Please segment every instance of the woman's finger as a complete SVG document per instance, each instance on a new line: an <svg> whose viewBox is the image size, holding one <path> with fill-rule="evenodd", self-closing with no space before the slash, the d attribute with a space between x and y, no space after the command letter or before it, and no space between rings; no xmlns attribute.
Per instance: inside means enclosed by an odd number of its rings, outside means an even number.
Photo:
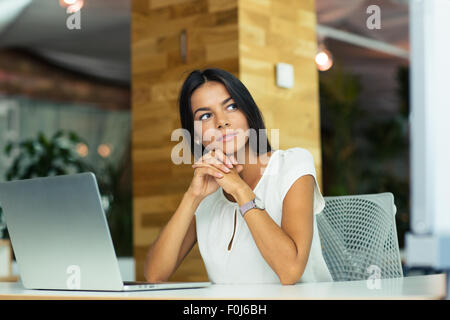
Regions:
<svg viewBox="0 0 450 320"><path fill-rule="evenodd" d="M232 160L233 165L238 165L238 163L235 157L233 156L235 155L231 155L230 158L231 162Z"/></svg>
<svg viewBox="0 0 450 320"><path fill-rule="evenodd" d="M221 163L225 164L228 168L233 168L233 162L219 149L214 149L212 150L211 150L198 160L196 163L202 163L206 162L207 163L211 163L210 159L214 161L211 162L216 163Z"/></svg>
<svg viewBox="0 0 450 320"><path fill-rule="evenodd" d="M201 163L192 165L193 168L204 167L206 167L211 166L227 173L231 172L231 170L226 166L220 162L219 161L216 163Z"/></svg>
<svg viewBox="0 0 450 320"><path fill-rule="evenodd" d="M214 157L214 150L210 150L197 160L194 164L203 163L208 163L212 162L209 160L213 160L218 158Z"/></svg>
<svg viewBox="0 0 450 320"><path fill-rule="evenodd" d="M206 164L214 166L219 169L227 173L230 172L230 169L215 157L210 157L212 158L207 158L202 162L197 162L192 166L194 169L194 166L199 165Z"/></svg>
<svg viewBox="0 0 450 320"><path fill-rule="evenodd" d="M214 177L221 178L223 177L223 174L215 168L207 166L198 166L195 171L201 176L208 175L210 175Z"/></svg>
<svg viewBox="0 0 450 320"><path fill-rule="evenodd" d="M214 151L214 155L213 156L221 161L230 168L234 167L233 166L233 163L231 159L220 149L217 148L211 151Z"/></svg>

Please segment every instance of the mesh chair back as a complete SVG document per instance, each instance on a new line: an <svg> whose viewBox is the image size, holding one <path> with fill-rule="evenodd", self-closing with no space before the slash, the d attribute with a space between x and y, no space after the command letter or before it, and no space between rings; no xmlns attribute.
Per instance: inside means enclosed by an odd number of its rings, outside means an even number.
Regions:
<svg viewBox="0 0 450 320"><path fill-rule="evenodd" d="M400 256L395 219L396 209L392 193L328 197L324 197L326 205L323 211L317 215L317 224L324 257L334 281L366 280L378 270L380 272L377 276L382 279L403 277L403 273Z"/></svg>

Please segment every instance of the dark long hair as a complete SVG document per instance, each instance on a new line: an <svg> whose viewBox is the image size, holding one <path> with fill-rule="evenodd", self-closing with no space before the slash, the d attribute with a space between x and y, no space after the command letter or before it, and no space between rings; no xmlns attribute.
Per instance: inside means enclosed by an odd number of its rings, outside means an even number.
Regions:
<svg viewBox="0 0 450 320"><path fill-rule="evenodd" d="M250 93L241 81L232 74L224 70L215 68L210 68L203 70L195 70L190 73L184 82L179 97L179 109L182 128L188 130L191 137L190 145L192 154L194 154L194 119L191 106L191 96L195 90L208 81L215 81L223 84L238 107L245 115L248 123L249 129L254 129L256 132L256 146L250 145L257 155L272 151L271 147L266 134L266 130L260 132L259 129L266 129L261 113ZM266 140L266 148L260 150L260 139ZM202 144L202 155L204 152L204 147Z"/></svg>

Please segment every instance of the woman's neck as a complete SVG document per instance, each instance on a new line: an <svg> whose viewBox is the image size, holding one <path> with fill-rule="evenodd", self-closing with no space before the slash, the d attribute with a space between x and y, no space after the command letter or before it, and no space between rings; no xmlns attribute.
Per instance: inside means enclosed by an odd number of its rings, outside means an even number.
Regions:
<svg viewBox="0 0 450 320"><path fill-rule="evenodd" d="M259 156L250 148L248 142L245 146L245 160L243 164L238 157L237 153L233 154L238 161L243 167L242 171L239 174L242 179L253 189L254 189L262 176L263 170L267 165L268 161L263 161L266 159L261 159L261 156ZM271 153L272 152L268 152L265 156L270 157Z"/></svg>

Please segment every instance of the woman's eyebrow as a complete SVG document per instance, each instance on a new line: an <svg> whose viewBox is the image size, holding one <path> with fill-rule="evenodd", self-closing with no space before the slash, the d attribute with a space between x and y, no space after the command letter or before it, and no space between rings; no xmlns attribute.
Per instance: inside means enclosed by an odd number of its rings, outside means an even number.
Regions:
<svg viewBox="0 0 450 320"><path fill-rule="evenodd" d="M199 111L207 111L211 109L206 107L202 107L197 109L196 110L193 115L195 118L195 114Z"/></svg>
<svg viewBox="0 0 450 320"><path fill-rule="evenodd" d="M198 111L207 111L211 109L208 107L202 107L197 109L196 109L193 115L194 117L195 115ZM223 102L222 100L221 105L223 105L227 103L228 101L232 99L232 97L230 97L226 98Z"/></svg>
<svg viewBox="0 0 450 320"><path fill-rule="evenodd" d="M221 104L222 105L226 104L228 101L232 99L232 97L229 97L225 99Z"/></svg>

